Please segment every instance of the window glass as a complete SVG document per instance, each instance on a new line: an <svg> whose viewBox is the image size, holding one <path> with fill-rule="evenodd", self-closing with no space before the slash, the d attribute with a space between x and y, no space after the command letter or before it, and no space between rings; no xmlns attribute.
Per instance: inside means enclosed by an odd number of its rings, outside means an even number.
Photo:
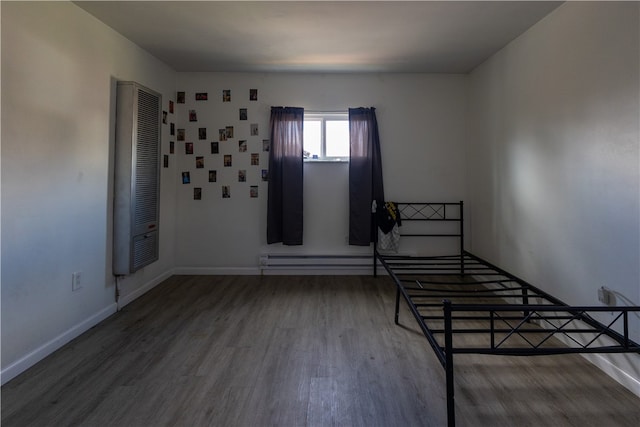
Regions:
<svg viewBox="0 0 640 427"><path fill-rule="evenodd" d="M304 126L304 155L305 159L314 160L345 161L349 161L349 130L348 113L326 113L318 112L316 113L305 113Z"/></svg>
<svg viewBox="0 0 640 427"><path fill-rule="evenodd" d="M322 125L322 121L318 120L307 120L305 117L304 126L304 132L303 136L304 142L304 157L309 158L318 158L322 157L322 139L321 135Z"/></svg>

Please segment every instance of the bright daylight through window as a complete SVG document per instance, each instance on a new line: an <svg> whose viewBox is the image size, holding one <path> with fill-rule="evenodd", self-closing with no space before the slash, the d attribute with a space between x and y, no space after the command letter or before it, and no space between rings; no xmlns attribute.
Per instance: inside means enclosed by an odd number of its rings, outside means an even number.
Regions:
<svg viewBox="0 0 640 427"><path fill-rule="evenodd" d="M348 113L321 113L305 113L304 122L304 156L305 160L314 161L348 161L349 157L349 130Z"/></svg>

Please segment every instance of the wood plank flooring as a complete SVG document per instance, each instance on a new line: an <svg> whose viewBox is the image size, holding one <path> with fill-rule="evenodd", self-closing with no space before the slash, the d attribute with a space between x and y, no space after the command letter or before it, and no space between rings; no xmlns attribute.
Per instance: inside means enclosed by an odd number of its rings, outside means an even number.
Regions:
<svg viewBox="0 0 640 427"><path fill-rule="evenodd" d="M443 371L404 305L399 326L393 325L394 288L390 279L354 276L174 276L1 388L1 426L446 426ZM458 426L640 426L640 399L576 355L528 358L456 355L456 413Z"/></svg>

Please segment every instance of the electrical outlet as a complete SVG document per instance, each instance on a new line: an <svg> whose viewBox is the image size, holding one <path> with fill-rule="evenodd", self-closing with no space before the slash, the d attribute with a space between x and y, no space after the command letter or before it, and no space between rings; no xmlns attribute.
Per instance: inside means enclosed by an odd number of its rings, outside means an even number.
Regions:
<svg viewBox="0 0 640 427"><path fill-rule="evenodd" d="M76 291L80 289L82 287L81 280L81 272L80 271L72 273L72 291Z"/></svg>
<svg viewBox="0 0 640 427"><path fill-rule="evenodd" d="M606 288L603 286L598 289L598 300L602 303L606 305L612 305L612 296L611 291Z"/></svg>

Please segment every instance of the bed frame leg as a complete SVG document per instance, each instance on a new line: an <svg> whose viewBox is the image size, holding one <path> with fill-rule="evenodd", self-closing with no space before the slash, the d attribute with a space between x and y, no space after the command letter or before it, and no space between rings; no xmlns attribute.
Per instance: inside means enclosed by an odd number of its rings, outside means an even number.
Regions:
<svg viewBox="0 0 640 427"><path fill-rule="evenodd" d="M454 384L453 350L452 333L452 315L451 302L445 299L444 304L444 317L445 339L445 363L446 387L447 409L447 423L448 427L455 427L455 407Z"/></svg>
<svg viewBox="0 0 640 427"><path fill-rule="evenodd" d="M459 201L459 213L460 217L459 222L460 254L460 272L463 277L465 273L465 259L464 236L464 205L463 201Z"/></svg>
<svg viewBox="0 0 640 427"><path fill-rule="evenodd" d="M374 249L373 262L373 274L374 278L377 278L377 253Z"/></svg>
<svg viewBox="0 0 640 427"><path fill-rule="evenodd" d="M394 321L397 326L399 323L399 313L400 293L400 289L398 288L396 288L396 295L395 308L395 312Z"/></svg>
<svg viewBox="0 0 640 427"><path fill-rule="evenodd" d="M374 278L377 278L377 258L378 254L377 247L377 237L378 236L374 237L373 246L373 274Z"/></svg>
<svg viewBox="0 0 640 427"><path fill-rule="evenodd" d="M524 289L522 289L522 304L526 307L529 303L528 293L526 288ZM524 310L523 313L524 318L525 318L529 317L530 313L528 310Z"/></svg>

